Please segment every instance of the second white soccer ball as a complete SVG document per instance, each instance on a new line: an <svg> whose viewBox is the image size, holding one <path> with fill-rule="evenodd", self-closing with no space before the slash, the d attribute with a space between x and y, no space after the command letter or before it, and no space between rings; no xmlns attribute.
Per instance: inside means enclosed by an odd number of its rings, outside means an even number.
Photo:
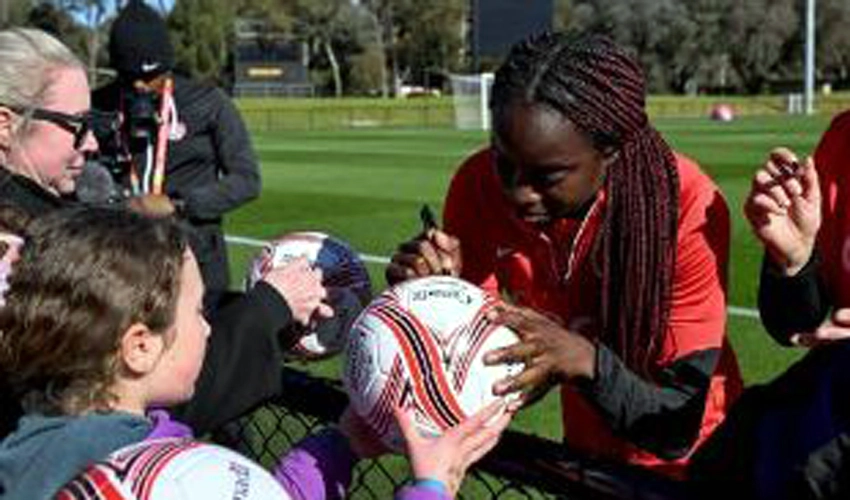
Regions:
<svg viewBox="0 0 850 500"><path fill-rule="evenodd" d="M250 289L272 269L304 255L312 265L321 269L323 273L322 283L329 290L329 302L334 310L334 317L319 322L304 331L289 353L297 358L306 359L321 359L337 354L344 346L345 336L354 320L363 308L371 299L371 282L364 264L357 254L345 242L321 232L293 232L272 240L250 264L246 280L246 288Z"/></svg>
<svg viewBox="0 0 850 500"><path fill-rule="evenodd" d="M231 450L215 445L184 438L163 438L145 441L124 447L112 453L104 460L91 465L63 488L55 498L63 500L83 500L100 499L123 500L230 500L234 499L253 500L287 500L291 497L277 482L271 474L259 465Z"/></svg>

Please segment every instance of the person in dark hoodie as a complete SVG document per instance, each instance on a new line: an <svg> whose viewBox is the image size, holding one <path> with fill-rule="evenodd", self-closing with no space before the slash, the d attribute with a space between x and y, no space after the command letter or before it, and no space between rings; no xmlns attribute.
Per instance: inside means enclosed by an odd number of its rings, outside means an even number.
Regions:
<svg viewBox="0 0 850 500"><path fill-rule="evenodd" d="M210 328L202 313L203 285L197 263L178 226L171 221L145 217L129 211L104 207L82 207L72 210L56 211L29 224L19 260L14 264L5 306L0 309L0 372L24 403L26 414L17 430L0 443L0 500L38 500L50 498L87 467L134 443L171 437L191 439L191 431L162 410L191 397L204 360ZM494 446L513 413L502 404L492 405L434 440L419 436L411 419L400 409L396 413L407 441L418 483L400 493L398 498L422 500L444 498L454 493L466 468ZM298 498L324 498L326 491L344 492L351 478L351 467L360 455L375 455L383 451L353 412L347 411L339 429L330 428L307 438L278 464L273 476L281 489ZM227 498L247 498L244 481L232 481L233 490Z"/></svg>
<svg viewBox="0 0 850 500"><path fill-rule="evenodd" d="M74 194L87 157L96 152L98 146L91 132L93 117L90 111L90 91L84 66L61 42L41 30L13 28L0 31L0 128L0 199L35 217L71 207L80 202L68 197ZM326 296L320 274L312 270L304 259L270 271L262 281L247 293L216 309L210 316L212 334L203 369L193 398L175 411L197 433L203 434L240 415L282 391L282 379L280 375L281 341L277 334L291 324L307 324L315 315L333 314L322 301ZM18 405L4 404L0 409L0 437L13 429L20 415Z"/></svg>
<svg viewBox="0 0 850 500"><path fill-rule="evenodd" d="M198 258L208 295L207 302L213 304L229 288L229 267L222 227L224 215L260 195L261 181L257 160L244 124L235 106L221 90L174 73L174 52L165 22L157 12L140 0L132 0L120 12L112 25L108 47L111 65L117 72L117 79L92 93L93 106L98 110L121 113L120 127L115 133L98 137L102 155L120 159L121 168L116 172L119 182L133 197L129 202L143 212L155 215L174 215L191 225L190 244ZM163 154L156 149L159 145L166 146ZM164 171L157 174L157 162Z"/></svg>

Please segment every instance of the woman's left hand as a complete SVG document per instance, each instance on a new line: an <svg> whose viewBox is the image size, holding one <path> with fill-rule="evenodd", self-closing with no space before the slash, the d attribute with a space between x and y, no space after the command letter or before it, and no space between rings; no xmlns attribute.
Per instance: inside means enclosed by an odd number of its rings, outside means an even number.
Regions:
<svg viewBox="0 0 850 500"><path fill-rule="evenodd" d="M519 343L489 352L484 357L485 364L490 365L505 363L525 363L525 368L518 374L499 381L493 386L495 394L500 395L520 391L529 393L556 382L561 383L573 377L585 376L592 379L595 368L595 346L582 335L564 328L552 319L531 309L504 304L496 307L489 316L490 320L508 327L515 331L520 339Z"/></svg>

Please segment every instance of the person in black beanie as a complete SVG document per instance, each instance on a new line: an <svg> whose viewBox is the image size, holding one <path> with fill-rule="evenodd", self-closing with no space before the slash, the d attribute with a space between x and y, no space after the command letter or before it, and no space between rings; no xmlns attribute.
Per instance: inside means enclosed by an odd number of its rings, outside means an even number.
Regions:
<svg viewBox="0 0 850 500"><path fill-rule="evenodd" d="M141 0L132 0L120 13L112 25L108 48L111 67L117 71L119 75L132 80L141 79L146 80L173 69L174 65L174 51L169 39L169 34L165 23L159 14Z"/></svg>
<svg viewBox="0 0 850 500"><path fill-rule="evenodd" d="M111 66L118 72L117 80L93 93L93 105L96 109L122 113L121 127L110 137L99 136L102 155L113 160L113 171L124 190L130 194L129 206L156 217L174 215L190 224L193 229L191 243L200 265L207 291L207 305L212 308L229 287L229 268L221 221L226 213L257 197L260 193L261 181L256 157L243 121L231 101L221 90L174 73L174 52L165 22L157 12L140 0L132 0L119 14L112 25L108 48ZM162 134L167 134L165 155L157 151L158 143ZM163 164L164 172L157 174L157 162ZM174 97L162 105L168 93ZM160 125L167 114L166 126Z"/></svg>

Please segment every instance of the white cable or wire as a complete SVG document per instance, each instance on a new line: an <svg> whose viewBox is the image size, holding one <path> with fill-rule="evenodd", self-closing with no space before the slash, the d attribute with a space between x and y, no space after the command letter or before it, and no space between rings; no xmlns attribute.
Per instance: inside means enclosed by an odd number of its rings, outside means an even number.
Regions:
<svg viewBox="0 0 850 500"><path fill-rule="evenodd" d="M264 247L268 242L263 240L240 236L226 235L225 240L230 243L254 247ZM736 306L727 306L728 315L756 319L760 318L758 311L755 309ZM360 253L359 256L364 262L386 265L390 262L390 258L384 256L380 256Z"/></svg>

